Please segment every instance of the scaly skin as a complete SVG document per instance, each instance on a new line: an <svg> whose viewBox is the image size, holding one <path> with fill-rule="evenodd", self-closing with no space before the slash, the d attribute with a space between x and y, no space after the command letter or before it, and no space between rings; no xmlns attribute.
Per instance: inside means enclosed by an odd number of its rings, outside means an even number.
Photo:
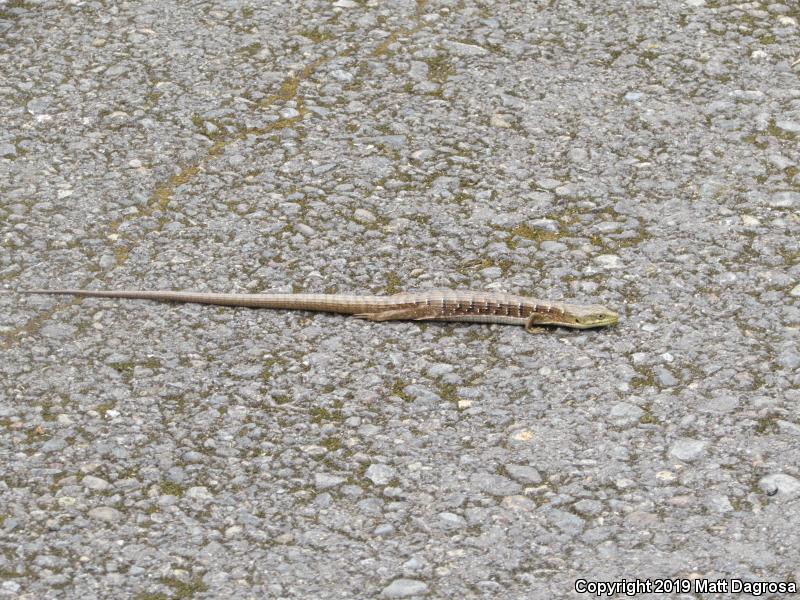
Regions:
<svg viewBox="0 0 800 600"><path fill-rule="evenodd" d="M534 331L543 324L578 329L588 329L616 324L620 318L617 313L601 305L583 305L543 300L504 293L444 290L400 293L390 296L362 296L331 294L225 294L165 291L56 289L50 290L33 289L15 292L21 294L68 295L80 297L139 299L258 308L316 311L348 314L375 321L402 320L427 320L499 323L525 326L528 331Z"/></svg>

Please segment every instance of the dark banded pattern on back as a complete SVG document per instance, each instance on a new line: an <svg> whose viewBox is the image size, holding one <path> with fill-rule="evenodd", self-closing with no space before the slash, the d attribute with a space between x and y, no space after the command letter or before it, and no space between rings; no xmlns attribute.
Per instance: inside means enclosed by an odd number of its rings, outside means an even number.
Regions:
<svg viewBox="0 0 800 600"><path fill-rule="evenodd" d="M549 301L499 292L486 292L463 290L436 290L400 293L389 296L323 294L227 294L167 291L54 289L56 290L27 290L18 293L64 295L106 298L154 300L168 302L196 303L240 307L330 312L355 315L373 320L438 320L512 324L530 327L534 325L559 325L576 328L597 327L617 323L617 314L601 305L583 305Z"/></svg>

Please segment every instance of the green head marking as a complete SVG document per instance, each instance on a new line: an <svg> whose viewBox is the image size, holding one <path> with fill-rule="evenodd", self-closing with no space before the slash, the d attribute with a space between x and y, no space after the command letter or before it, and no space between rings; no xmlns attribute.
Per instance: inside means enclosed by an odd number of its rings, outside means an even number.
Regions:
<svg viewBox="0 0 800 600"><path fill-rule="evenodd" d="M550 310L542 312L534 312L530 317L526 325L527 330L540 325L553 325L578 329L586 329L613 325L619 322L619 314L601 305L582 305L562 303L551 305Z"/></svg>

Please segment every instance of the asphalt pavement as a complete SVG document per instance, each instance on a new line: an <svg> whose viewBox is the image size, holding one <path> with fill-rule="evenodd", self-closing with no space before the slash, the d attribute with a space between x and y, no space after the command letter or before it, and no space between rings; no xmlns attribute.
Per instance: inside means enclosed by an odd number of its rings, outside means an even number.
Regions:
<svg viewBox="0 0 800 600"><path fill-rule="evenodd" d="M646 598L781 597L800 581L800 10L795 2L700 0L579 1L363 0L144 2L0 0L0 289L75 287L256 293L261 291L387 294L429 288L500 290L549 299L601 303L622 313L615 328L530 334L518 326L368 321L333 315L110 300L0 294L0 599L595 598L607 592Z"/></svg>

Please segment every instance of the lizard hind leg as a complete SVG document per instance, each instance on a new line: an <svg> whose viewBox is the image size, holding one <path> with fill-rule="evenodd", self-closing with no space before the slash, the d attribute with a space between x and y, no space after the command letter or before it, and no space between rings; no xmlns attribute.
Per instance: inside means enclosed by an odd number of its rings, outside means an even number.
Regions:
<svg viewBox="0 0 800 600"><path fill-rule="evenodd" d="M526 332L533 334L539 334L547 332L547 328L542 326L539 322L540 317L534 312L528 319L525 325Z"/></svg>
<svg viewBox="0 0 800 600"><path fill-rule="evenodd" d="M412 307L389 309L371 313L354 314L355 317L374 321L409 320L429 320L437 317L437 312L430 307L425 306L421 307L412 306Z"/></svg>

